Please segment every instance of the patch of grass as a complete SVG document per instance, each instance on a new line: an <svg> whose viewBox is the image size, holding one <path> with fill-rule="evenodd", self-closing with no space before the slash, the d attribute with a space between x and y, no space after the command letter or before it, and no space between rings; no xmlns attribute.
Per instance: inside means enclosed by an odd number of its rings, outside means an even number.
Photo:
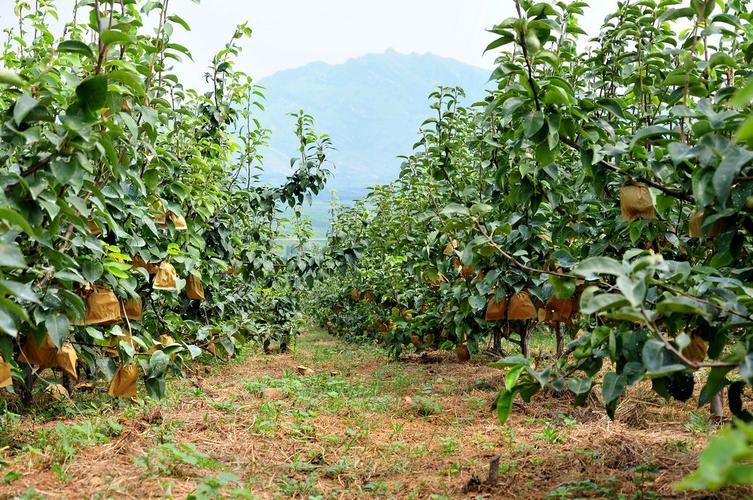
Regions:
<svg viewBox="0 0 753 500"><path fill-rule="evenodd" d="M284 476L278 479L277 482L280 492L289 497L305 497L320 496L321 494L317 488L315 482L315 475L310 475L303 480L300 480L293 477Z"/></svg>
<svg viewBox="0 0 753 500"><path fill-rule="evenodd" d="M176 468L182 465L203 469L218 469L223 465L196 448L195 445L183 443L166 443L154 448L148 450L146 454L136 458L135 462L144 467L146 476L171 476L175 474Z"/></svg>
<svg viewBox="0 0 753 500"><path fill-rule="evenodd" d="M558 428L549 424L547 424L537 436L538 438L551 444L558 444L564 442L565 439Z"/></svg>
<svg viewBox="0 0 753 500"><path fill-rule="evenodd" d="M616 497L615 493L611 487L604 487L593 481L589 480L573 480L547 493L544 498L555 499L569 499L585 497L590 497L611 498Z"/></svg>
<svg viewBox="0 0 753 500"><path fill-rule="evenodd" d="M442 446L442 454L445 456L450 456L456 453L462 449L462 443L456 440L457 432L453 431L440 439L440 442Z"/></svg>
<svg viewBox="0 0 753 500"><path fill-rule="evenodd" d="M53 459L64 463L76 456L81 448L110 442L110 438L120 435L122 428L118 422L111 418L107 418L100 421L96 421L88 419L75 423L69 424L58 423L54 428L41 430L34 435L30 447L37 449L51 452Z"/></svg>
<svg viewBox="0 0 753 500"><path fill-rule="evenodd" d="M411 411L416 415L420 417L427 417L440 414L443 412L442 407L440 403L432 397L427 397L417 396L411 403Z"/></svg>
<svg viewBox="0 0 753 500"><path fill-rule="evenodd" d="M710 416L691 410L689 420L685 426L685 431L695 434L707 434L711 432L716 428L716 424L712 422Z"/></svg>

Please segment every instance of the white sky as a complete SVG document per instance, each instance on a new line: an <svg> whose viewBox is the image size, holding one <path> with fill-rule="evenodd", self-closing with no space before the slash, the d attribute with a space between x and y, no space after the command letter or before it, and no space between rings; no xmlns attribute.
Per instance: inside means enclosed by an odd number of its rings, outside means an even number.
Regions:
<svg viewBox="0 0 753 500"><path fill-rule="evenodd" d="M493 37L484 30L514 14L514 0L225 0L204 0L198 5L192 0L170 0L170 12L184 17L193 29L186 35L178 26L176 41L188 46L193 54L195 63L181 66L181 76L190 85L197 86L212 54L222 47L238 23L248 20L255 33L246 44L237 67L259 79L284 69L295 68L310 62L319 61L335 64L369 53L380 53L391 48L402 53L433 53L483 67L493 67L494 54L483 56L483 50ZM592 6L580 22L589 35L597 32L605 16L616 7L617 0L591 0ZM11 11L15 0L0 0L0 29L16 23ZM60 15L64 20L71 15L73 0L58 0Z"/></svg>

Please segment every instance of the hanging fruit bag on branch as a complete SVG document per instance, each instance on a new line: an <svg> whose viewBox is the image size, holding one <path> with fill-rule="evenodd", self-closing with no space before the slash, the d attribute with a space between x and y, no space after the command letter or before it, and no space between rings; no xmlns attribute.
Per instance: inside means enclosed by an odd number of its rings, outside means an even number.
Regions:
<svg viewBox="0 0 753 500"><path fill-rule="evenodd" d="M2 356L0 356L0 388L6 387L12 385L12 377L11 366L6 362Z"/></svg>
<svg viewBox="0 0 753 500"><path fill-rule="evenodd" d="M129 321L138 321L142 320L143 316L143 303L140 297L136 297L128 300L122 304L123 314Z"/></svg>
<svg viewBox="0 0 753 500"><path fill-rule="evenodd" d="M159 266L154 279L153 289L158 290L162 290L173 291L177 289L177 274L174 267L167 261L163 261Z"/></svg>
<svg viewBox="0 0 753 500"><path fill-rule="evenodd" d="M120 302L114 293L110 288L104 286L98 285L91 286L87 285L82 291L82 295L85 299L86 305L86 316L83 322L78 324L81 326L88 326L99 325L104 326L116 324L122 322Z"/></svg>
<svg viewBox="0 0 753 500"><path fill-rule="evenodd" d="M118 368L111 382L108 393L111 397L136 397L137 391L138 368L136 364L132 363Z"/></svg>
<svg viewBox="0 0 753 500"><path fill-rule="evenodd" d="M32 337L27 338L19 358L19 362L34 366L40 369L53 368L58 368L75 380L78 380L76 365L78 357L74 347L69 341L65 343L60 351L54 345L48 334L40 344Z"/></svg>
<svg viewBox="0 0 753 500"><path fill-rule="evenodd" d="M189 274L187 278L186 287L186 295L190 300L205 301L205 296L203 286L200 279L193 274Z"/></svg>
<svg viewBox="0 0 753 500"><path fill-rule="evenodd" d="M643 183L632 181L628 181L622 185L620 193L620 199L622 218L627 222L631 222L639 219L652 220L656 218L656 215L651 194L647 185Z"/></svg>
<svg viewBox="0 0 753 500"><path fill-rule="evenodd" d="M513 295L510 300L508 306L508 320L529 320L537 318L537 311L531 299L530 294L526 291L522 291Z"/></svg>
<svg viewBox="0 0 753 500"><path fill-rule="evenodd" d="M485 319L488 321L504 321L507 310L507 298L505 297L497 301L493 296L488 300Z"/></svg>

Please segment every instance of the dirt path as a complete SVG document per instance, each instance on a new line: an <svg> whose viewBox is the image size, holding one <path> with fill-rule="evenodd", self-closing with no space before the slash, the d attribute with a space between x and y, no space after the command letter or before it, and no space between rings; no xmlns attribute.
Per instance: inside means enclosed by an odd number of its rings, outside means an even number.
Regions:
<svg viewBox="0 0 753 500"><path fill-rule="evenodd" d="M703 418L689 413L690 406L664 404L640 389L619 407L620 422L609 422L597 405L573 410L569 402L546 395L525 406L517 407L508 427L502 428L489 408L499 384L499 371L481 364L458 364L450 354L436 352L428 362L417 357L389 363L380 349L342 344L320 333L303 336L293 354L268 356L252 353L225 366L201 367L187 379L171 382L167 401L125 403L118 409L100 396L79 397L75 417L38 425L28 419L3 424L14 429L3 433L0 497L41 495L48 498L177 497L215 498L219 495L254 498L323 496L329 498L378 497L420 498L429 497L559 498L600 497L654 498L672 496L671 484L691 469L710 429ZM475 475L484 482L492 456L501 454L499 483L491 489L485 484L463 491ZM299 364L313 369L313 374L299 375L295 369Z"/></svg>

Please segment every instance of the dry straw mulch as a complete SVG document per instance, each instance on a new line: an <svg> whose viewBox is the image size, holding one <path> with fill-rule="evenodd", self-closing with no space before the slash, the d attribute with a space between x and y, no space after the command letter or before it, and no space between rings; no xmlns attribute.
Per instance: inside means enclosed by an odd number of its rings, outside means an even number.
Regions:
<svg viewBox="0 0 753 500"><path fill-rule="evenodd" d="M329 497L427 497L436 494L457 498L543 498L552 490L571 491L573 496L631 496L648 491L665 498L692 498L675 492L671 485L693 469L707 436L686 430L693 404L666 403L654 397L646 387L633 388L618 410L616 422L608 420L596 396L585 407L573 408L570 398L542 392L529 404L517 403L508 426L502 428L489 408L501 383L499 371L477 362L459 363L454 353L412 354L397 362L318 336L303 340L293 355L249 355L244 363L193 372L188 380L174 382L172 388L182 396L164 405L148 406L131 419L115 409L110 416L119 422L123 431L109 442L82 448L63 465L65 478L52 470L57 460L47 451L33 453L19 448L3 450L6 470L21 473L20 479L0 486L0 498L16 495L31 487L48 498L117 497L123 498L186 497L206 478L228 470L240 479L222 491L228 495L241 486L261 498L321 493ZM163 442L176 442L194 447L221 467L175 463L160 470L149 470L142 464ZM289 389L249 391L248 381L286 379L318 382L293 393ZM312 388L327 386L329 380L349 386L348 401L333 401ZM501 472L495 485L485 484L489 461L499 453ZM263 431L259 424L270 404L280 410L275 427ZM15 432L20 437L54 427L58 421L36 426L25 420ZM442 411L416 411L428 400L439 405ZM737 498L751 492L740 490L717 495L721 498ZM310 366L315 375L297 375L296 365ZM573 486L593 483L595 489L575 490ZM560 433L556 439L545 437L546 428ZM313 406L306 400L321 397Z"/></svg>

